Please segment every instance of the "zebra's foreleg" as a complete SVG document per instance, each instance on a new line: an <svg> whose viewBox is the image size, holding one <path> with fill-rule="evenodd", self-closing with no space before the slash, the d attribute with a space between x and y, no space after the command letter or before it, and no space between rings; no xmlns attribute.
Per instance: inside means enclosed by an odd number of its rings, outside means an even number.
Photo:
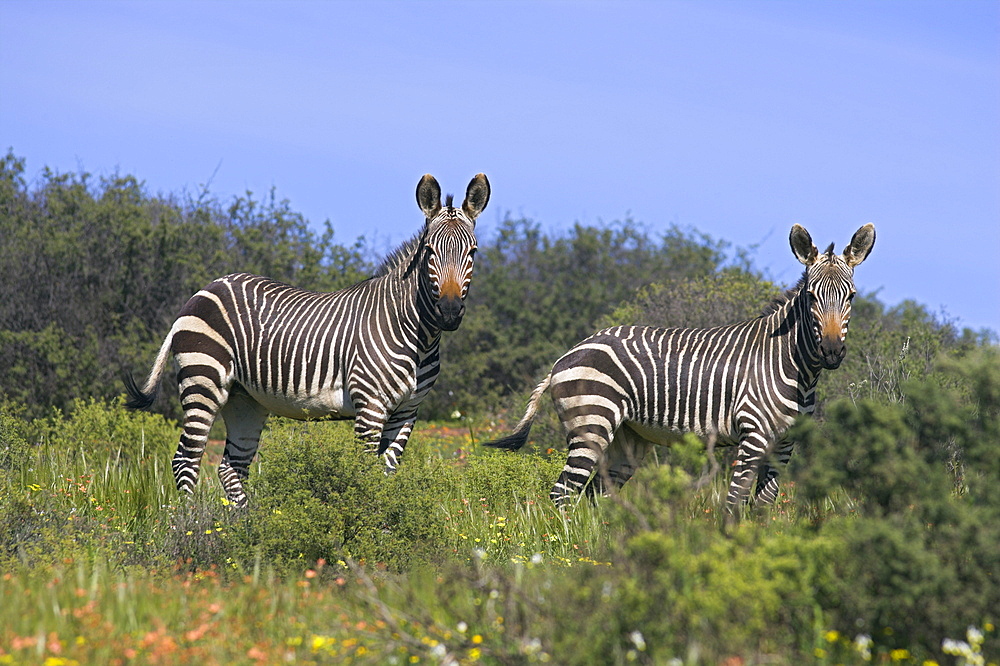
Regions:
<svg viewBox="0 0 1000 666"><path fill-rule="evenodd" d="M744 435L740 442L734 467L733 476L727 496L727 508L731 514L735 514L737 507L748 497L755 476L761 461L767 453L768 445L767 440L755 432L752 432Z"/></svg>
<svg viewBox="0 0 1000 666"><path fill-rule="evenodd" d="M757 503L768 504L775 502L778 496L779 486L778 478L779 474L778 468L774 467L770 461L766 460L761 463L757 477L757 481L754 498ZM777 463L783 467L788 463L794 446L793 442L781 441L776 448L774 454Z"/></svg>
<svg viewBox="0 0 1000 666"><path fill-rule="evenodd" d="M380 446L385 425L388 418L388 411L381 402L367 397L359 393L352 393L352 399L357 411L354 423L355 436L364 446L366 452L375 453L380 453Z"/></svg>
<svg viewBox="0 0 1000 666"><path fill-rule="evenodd" d="M415 423L417 410L411 409L404 412L398 411L392 414L384 427L378 452L382 455L385 465L385 470L387 474L395 473Z"/></svg>
<svg viewBox="0 0 1000 666"><path fill-rule="evenodd" d="M238 508L247 506L247 497L242 484L248 478L250 465L258 449L261 432L269 412L243 391L233 391L228 402L222 408L221 413L226 424L227 436L223 457L218 468L219 478L229 500Z"/></svg>

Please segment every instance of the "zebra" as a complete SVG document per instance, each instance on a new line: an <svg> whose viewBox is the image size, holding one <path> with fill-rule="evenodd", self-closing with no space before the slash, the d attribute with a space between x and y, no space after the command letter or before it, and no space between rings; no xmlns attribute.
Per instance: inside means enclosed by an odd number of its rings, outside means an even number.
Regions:
<svg viewBox="0 0 1000 666"><path fill-rule="evenodd" d="M669 445L686 431L721 444L737 445L735 467L725 503L731 516L741 501L748 501L752 482L757 477L754 499L761 503L773 503L778 495L778 469L764 458L773 451L777 463L787 463L794 445L781 437L799 414L812 414L815 406L815 389L821 370L837 369L846 355L845 340L855 291L853 270L867 258L875 242L874 225L863 225L855 234L841 256L834 253L833 244L819 254L807 230L796 223L789 232L793 255L806 267L800 281L760 317L732 325L701 329L621 326L604 329L582 341L563 355L533 392L524 415L511 434L485 445L511 450L524 446L542 395L549 389L568 444L567 462L549 494L557 505L564 508L572 492L586 489L600 494L627 483L653 444Z"/></svg>
<svg viewBox="0 0 1000 666"><path fill-rule="evenodd" d="M183 413L182 434L171 465L179 492L193 493L211 426L220 413L228 431L218 474L227 497L236 507L245 507L248 499L243 487L267 417L272 413L296 419L353 419L356 437L383 458L387 474L396 470L414 424L419 405L435 383L440 369L439 345L442 332L457 330L463 318L476 250L475 222L488 203L491 185L482 172L471 179L463 205L454 208L451 194L441 206L441 189L433 176L424 174L416 189L417 202L426 219L421 230L387 257L373 277L340 291L321 293L307 291L263 277L242 272L221 277L197 292L183 307L162 344L144 387L140 389L131 375L125 375L128 408L147 409L154 400L169 356L173 355L179 365L178 382Z"/></svg>

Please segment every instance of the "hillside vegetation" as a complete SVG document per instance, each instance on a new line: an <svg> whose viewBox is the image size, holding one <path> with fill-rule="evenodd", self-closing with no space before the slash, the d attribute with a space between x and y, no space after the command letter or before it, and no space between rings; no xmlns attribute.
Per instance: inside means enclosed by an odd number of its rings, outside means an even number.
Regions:
<svg viewBox="0 0 1000 666"><path fill-rule="evenodd" d="M692 436L643 468L621 494L559 513L547 494L565 459L565 445L547 407L530 447L517 455L483 449L477 443L506 431L536 381L567 348L600 326L616 323L705 326L754 316L782 289L755 270L748 253L688 229L653 235L631 220L549 236L532 220L507 220L481 244L466 320L443 341L443 374L422 413L399 473L386 478L377 459L359 450L348 423L303 423L272 418L249 480L250 509L228 507L214 474L220 451L214 444L194 498L178 498L168 464L179 435L175 390L164 390L153 414L128 412L120 405L120 371L144 374L180 305L209 279L244 269L314 289L334 289L366 277L378 259L364 240L340 242L330 227L318 236L285 200L154 196L131 175L103 179L47 173L29 186L22 161L9 153L0 163L0 593L0 664L148 663L711 664L998 663L1000 580L1000 356L991 333L958 330L917 303L884 304L872 293L856 298L845 364L821 378L819 417L795 425L797 448L775 507L747 507L735 527L722 520L727 451L710 453Z"/></svg>

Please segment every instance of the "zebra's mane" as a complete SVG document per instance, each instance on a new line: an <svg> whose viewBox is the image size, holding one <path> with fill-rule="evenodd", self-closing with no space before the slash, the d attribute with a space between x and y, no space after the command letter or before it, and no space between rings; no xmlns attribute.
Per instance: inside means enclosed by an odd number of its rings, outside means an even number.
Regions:
<svg viewBox="0 0 1000 666"><path fill-rule="evenodd" d="M779 296L772 300L769 304L765 306L760 316L765 317L770 315L776 312L789 302L793 300L804 287L808 271L805 270L796 285L786 290Z"/></svg>
<svg viewBox="0 0 1000 666"><path fill-rule="evenodd" d="M381 277L389 274L399 267L410 264L417 256L420 248L423 244L427 229L426 225L421 231L389 253L383 260L373 275L373 277Z"/></svg>

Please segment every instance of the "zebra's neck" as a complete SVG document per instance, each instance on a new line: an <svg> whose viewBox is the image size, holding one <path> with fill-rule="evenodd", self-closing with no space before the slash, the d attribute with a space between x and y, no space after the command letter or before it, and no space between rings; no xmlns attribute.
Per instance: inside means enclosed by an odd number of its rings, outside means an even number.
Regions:
<svg viewBox="0 0 1000 666"><path fill-rule="evenodd" d="M437 323L429 282L425 279L422 252L424 245L424 234L419 234L408 242L395 250L386 260L373 279L381 282L385 288L390 306L396 309L400 329L413 340L417 352L423 356L436 350L440 342L441 330Z"/></svg>
<svg viewBox="0 0 1000 666"><path fill-rule="evenodd" d="M786 353L782 355L782 361L794 371L801 390L808 393L815 387L822 367L814 334L812 328L812 316L809 308L808 293L801 287L767 317L770 321L772 334L784 337L788 343Z"/></svg>

